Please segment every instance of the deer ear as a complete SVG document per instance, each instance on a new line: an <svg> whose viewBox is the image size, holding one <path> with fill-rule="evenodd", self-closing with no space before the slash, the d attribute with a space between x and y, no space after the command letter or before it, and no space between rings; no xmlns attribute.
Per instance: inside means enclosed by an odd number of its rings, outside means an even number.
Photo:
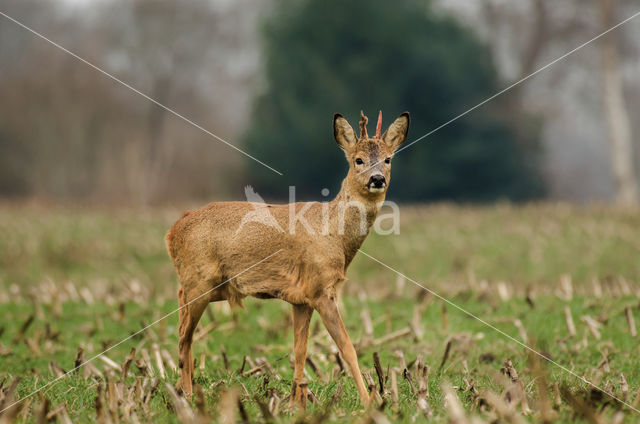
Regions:
<svg viewBox="0 0 640 424"><path fill-rule="evenodd" d="M381 138L384 142L395 150L403 143L407 135L410 122L409 112L404 112L396 119L384 133Z"/></svg>
<svg viewBox="0 0 640 424"><path fill-rule="evenodd" d="M347 151L351 148L357 143L357 139L354 131L350 125L347 121L343 116L339 114L335 114L333 122L334 134L335 139L341 149Z"/></svg>

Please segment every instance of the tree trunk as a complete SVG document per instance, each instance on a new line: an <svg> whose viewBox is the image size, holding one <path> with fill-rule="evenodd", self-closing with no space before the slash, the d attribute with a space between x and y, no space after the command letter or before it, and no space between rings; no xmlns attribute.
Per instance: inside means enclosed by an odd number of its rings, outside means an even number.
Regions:
<svg viewBox="0 0 640 424"><path fill-rule="evenodd" d="M146 148L143 150L145 157L143 157L144 169L144 181L141 182L140 199L143 205L150 205L157 201L161 186L166 183L163 172L166 168L165 153L163 143L163 139L167 114L165 110L156 104L150 102L147 117L147 131ZM157 76L153 84L151 97L159 103L165 105L168 103L170 90L170 78L166 76Z"/></svg>
<svg viewBox="0 0 640 424"><path fill-rule="evenodd" d="M625 103L618 53L616 43L615 30L604 37L601 43L604 112L608 123L611 164L616 190L615 199L616 203L624 205L638 205L638 184L634 169L633 145L630 122L627 107ZM613 20L616 4L616 0L599 0L603 30L607 30L615 24Z"/></svg>

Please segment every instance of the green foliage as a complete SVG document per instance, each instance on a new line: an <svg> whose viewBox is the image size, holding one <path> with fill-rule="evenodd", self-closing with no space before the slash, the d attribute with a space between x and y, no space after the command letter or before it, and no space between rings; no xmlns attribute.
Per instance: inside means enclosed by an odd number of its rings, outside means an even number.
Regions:
<svg viewBox="0 0 640 424"><path fill-rule="evenodd" d="M502 280L525 286L554 285L562 274L569 274L577 285L590 285L593 278L604 279L617 275L629 281L640 281L640 215L633 210L592 207L584 208L565 206L541 205L486 207L463 207L436 205L427 207L401 207L400 233L383 236L372 231L361 248L386 263L402 265L402 271L428 282L455 280L462 281L472 275L479 280ZM158 290L167 289L175 296L176 274L167 252L163 236L185 208L162 210L95 210L13 206L6 204L0 211L0 294L12 284L28 288L49 278L55 281L71 281L84 286L99 280L117 286L124 281L135 280ZM367 258L357 255L348 271L357 280L375 280L378 271Z"/></svg>
<svg viewBox="0 0 640 424"><path fill-rule="evenodd" d="M331 121L334 113L342 113L355 128L361 108L372 118L369 127L373 132L378 109L383 109L384 128L400 113L407 109L413 117L407 144L500 90L489 50L478 41L473 34L451 18L436 13L423 3L414 2L311 0L296 2L282 0L265 23L264 42L266 88L256 97L251 125L246 135L246 142L252 154L285 173L283 178L255 163L250 164L250 176L261 191L272 196L285 197L288 185L296 185L301 196L317 198L322 187L330 187L335 194L347 168L341 153L333 144ZM437 132L396 156L390 197L405 200L453 199L463 201L488 201L503 197L519 200L538 195L541 187L536 171L537 136L517 110L503 111L498 102L493 102ZM516 121L519 131L515 131L511 121ZM519 133L530 134L525 140Z"/></svg>
<svg viewBox="0 0 640 424"><path fill-rule="evenodd" d="M640 276L640 215L633 210L542 205L486 207L434 206L402 209L401 234L390 236L370 235L363 250L520 341L515 319L527 330L530 344L549 354L553 360L622 397L621 372L629 382L630 403L635 399L640 379L637 338L630 337L625 315L627 306L638 319L638 298L634 291ZM96 210L13 206L7 203L0 210L0 381L6 378L5 389L19 376L17 396L25 396L56 378L51 361L68 371L74 366L78 346L84 349L86 360L176 309L176 276L162 238L182 210ZM340 300L346 327L354 342L363 339L362 309L370 310L375 339L405 328L418 304L427 301L420 323L425 331L422 341L407 337L359 350L360 369L375 376L371 354L378 351L384 371L399 365L394 353L399 348L409 363L421 355L430 368L428 400L435 422L447 422L448 417L440 385L444 380L461 389L457 393L467 413L487 421L495 420L493 413L477 406L471 391L465 391L465 378L480 392L504 393L499 371L505 359L512 359L529 397L531 407L536 409L540 379L532 371L528 350L448 304L444 327L442 304L409 281L399 285L396 274L359 253L349 269ZM219 415L219 398L227 388L245 386L239 393L250 422L264 421L255 398L266 403L271 390L284 400L291 390L292 371L289 359L292 349L291 306L281 301L245 300L246 310L228 311L223 302L210 305L215 321L206 313L200 324L202 329L214 324L216 328L194 344L194 358L199 362L205 354L204 373L198 367L194 379L204 389L206 411L213 419ZM339 373L331 351L332 343L316 313L311 324L310 353L324 377L324 382L308 367L310 388L321 402L308 405L310 414L320 415L341 384L342 394L330 411L328 422L362 422L367 416L358 405L356 388L347 373ZM54 410L64 401L73 422L96 422L95 401L99 385L105 393L105 378L83 378L83 372L73 373L42 391ZM173 314L106 353L108 357L120 365L134 346L141 361L143 348L150 351L154 369L153 343L166 350L176 362L178 341L178 313ZM136 401L134 410L140 422L178 422L165 385L177 382L177 374L166 365L167 373L145 409ZM423 422L407 379L399 377L399 412L394 414L389 397L383 412L393 423ZM553 365L546 363L548 385L569 386L582 397L590 394L588 385ZM266 358L281 378L254 373L246 376L239 372L245 356ZM573 280L574 294L572 301L557 297L557 281L565 272ZM18 422L35 422L43 401L35 394ZM606 408L592 395L589 402L604 414L602 421L609 422L621 405L611 402ZM562 400L555 423L576 422L576 416L568 402ZM125 397L142 373L134 363L124 381ZM602 322L598 341L580 317L587 315ZM449 339L464 340L466 334L470 343L456 342L442 370L437 372ZM570 307L578 335L568 337L564 307ZM273 422L293 422L297 417L282 406L281 413ZM36 317L20 342L14 339L30 315ZM507 299L499 297L496 283L502 281L513 295ZM75 291L91 295L92 304L68 295ZM231 368L225 369L219 346L224 345ZM105 374L109 367L98 358L91 362ZM594 278L602 284L602 296L594 296ZM624 418L633 423L638 415L623 408ZM539 416L535 409L525 420L535 423ZM608 351L608 369L598 366ZM112 377L119 386L119 371ZM128 404L119 403L121 414Z"/></svg>
<svg viewBox="0 0 640 424"><path fill-rule="evenodd" d="M637 342L629 336L624 314L624 307L638 302L635 297L593 299L579 296L567 303L554 296L538 296L533 308L521 297L493 304L479 295L465 291L450 299L463 308L489 322L516 340L520 337L516 328L507 317L518 317L540 349L557 362L592 380L600 371L595 367L602 359L601 344L616 346L615 355L609 355L607 380L615 382L609 389L620 397L619 373L624 373L629 383L629 393L636 393L638 387ZM445 381L461 388L457 393L468 415L487 420L493 415L484 408L475 408L473 394L463 391L465 379L481 391L504 392L499 372L505 358L512 359L529 397L537 400L539 379L532 372L529 352L516 343L452 307L447 307L447 329L442 327L442 306L436 303L427 307L420 322L426 333L418 343L411 337L400 338L386 344L359 349L359 362L363 371L375 375L371 354L378 351L384 371L399 365L393 351L402 350L408 363L420 355L430 367L428 403L433 410L433 422L447 422L448 415L440 385ZM202 353L206 359L204 373L197 368L194 381L203 387L205 412L212 418L218 417L220 396L229 388L243 385L249 395L241 390L241 400L251 422L265 422L255 398L266 404L269 391L284 399L290 392L293 372L288 359L292 346L292 333L289 329L290 306L283 302L248 299L245 310L226 315L217 308L214 313L218 324L216 329L194 344L194 355L199 366ZM177 308L175 300L159 299L145 303L125 302L126 320L118 322L113 306L100 299L91 306L81 302L63 302L62 315L57 316L45 304L42 317L35 320L24 336L32 341L48 330L59 335L55 341L41 342L41 351L34 352L26 344L12 341L25 321L33 312L31 303L24 300L3 305L3 332L0 336L0 346L10 349L0 363L0 380L21 377L17 393L20 398L57 378L48 365L54 360L63 370L73 369L78 346L84 348L87 359ZM328 347L332 343L323 329L312 335L311 354L325 379L324 383L308 366L310 388L321 402L308 404L308 414L321 415L340 384L342 391L326 422L362 422L367 415L359 405L356 389L348 374L339 372ZM404 293L396 293L383 301L359 300L354 296L344 298L344 317L347 327L354 338L363 330L358 311L367 308L374 319L374 338L380 338L407 325L418 302L412 286L407 286ZM92 422L96 420L96 398L99 385L105 393L105 379L97 377L85 379L81 370L58 381L43 392L54 408L65 402L73 422ZM159 324L108 352L106 356L121 365L132 347L137 347L137 359L141 360L140 349L150 349L154 342L177 358L177 316L175 312ZM134 411L141 422L178 423L165 384L174 385L178 377L177 371L167 368L167 373L145 409L134 399ZM416 399L407 380L401 376L398 380L399 412L394 414L389 397L382 413L393 422L408 423L425 421L416 408ZM579 337L568 338L563 309L567 305L574 317L607 311L608 319L600 342L592 337L583 322L576 321ZM544 362L548 382L570 387L577 393L590 393L587 385L554 365ZM244 375L239 372L246 354L253 358L266 357L280 378L258 374ZM136 366L132 364L129 376L122 380L118 371L110 378L124 382L126 393L134 386L136 377L146 378ZM34 422L41 405L40 397L32 396L26 406L26 418L16 422ZM441 372L437 372L448 341L452 335L462 339L469 334L469 340L455 345ZM575 414L567 402L562 402L555 423L576 423ZM632 423L637 415L612 401L603 413L607 423L619 408ZM275 423L293 422L296 414L287 411L284 402ZM220 353L221 344L226 350L231 370L226 371ZM98 358L91 363L106 374L109 368ZM322 328L317 313L312 320L312 328ZM588 343L578 351L571 350L580 340ZM593 396L591 402L597 408L604 403ZM526 417L526 422L536 422L536 413ZM166 337L160 336L159 326L166 326ZM393 279L393 274L387 271L383 277ZM202 324L210 325L209 317L205 316ZM125 406L120 404L120 414L124 417Z"/></svg>

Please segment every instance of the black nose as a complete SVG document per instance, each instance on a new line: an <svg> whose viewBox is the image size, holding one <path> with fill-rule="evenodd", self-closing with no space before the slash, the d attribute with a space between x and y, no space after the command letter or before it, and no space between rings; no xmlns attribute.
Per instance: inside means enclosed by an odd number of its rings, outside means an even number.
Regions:
<svg viewBox="0 0 640 424"><path fill-rule="evenodd" d="M369 186L373 186L375 188L381 188L385 185L386 181L384 176L382 175L374 175L372 176L371 176L368 184Z"/></svg>

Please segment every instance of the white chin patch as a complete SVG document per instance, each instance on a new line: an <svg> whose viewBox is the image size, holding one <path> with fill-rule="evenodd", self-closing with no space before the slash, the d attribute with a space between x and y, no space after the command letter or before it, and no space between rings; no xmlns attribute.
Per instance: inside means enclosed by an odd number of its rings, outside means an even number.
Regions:
<svg viewBox="0 0 640 424"><path fill-rule="evenodd" d="M369 188L369 192L372 193L379 193L384 192L385 188L384 186L379 188L374 187L370 186Z"/></svg>

